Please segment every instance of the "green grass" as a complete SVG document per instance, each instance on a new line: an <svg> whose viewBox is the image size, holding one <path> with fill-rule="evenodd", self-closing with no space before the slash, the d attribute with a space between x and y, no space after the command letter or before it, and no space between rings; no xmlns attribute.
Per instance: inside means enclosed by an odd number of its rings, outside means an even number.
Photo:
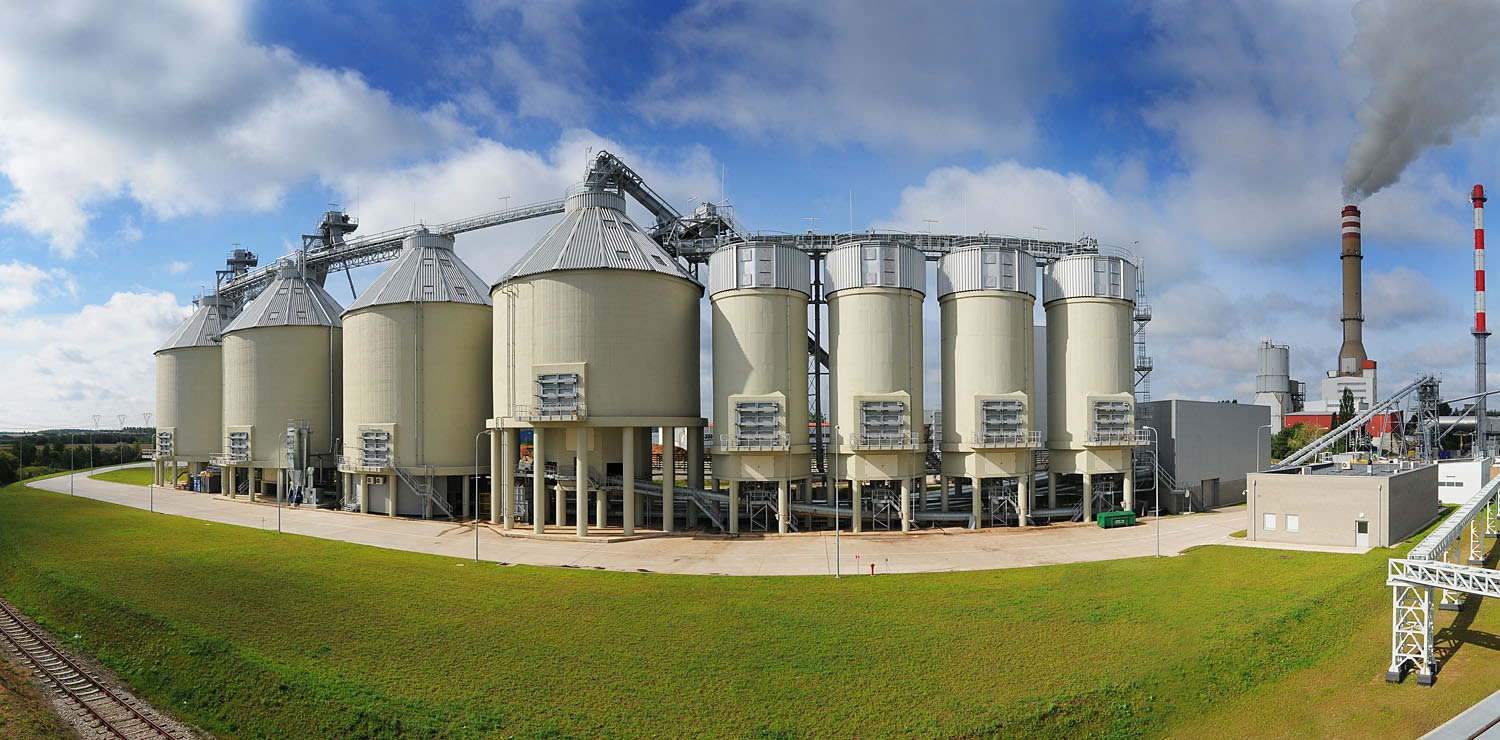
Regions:
<svg viewBox="0 0 1500 740"><path fill-rule="evenodd" d="M78 648L97 656L151 699L222 737L571 737L638 736L782 738L867 737L1140 737L1217 735L1219 726L1240 728L1236 736L1413 737L1493 690L1495 640L1476 640L1453 655L1434 690L1383 684L1389 639L1389 590L1383 586L1386 549L1358 556L1222 547L1200 547L1181 556L982 572L850 577L731 578L498 566L213 524L13 487L0 494L0 591ZM1500 611L1490 607L1463 629L1478 635L1500 632Z"/></svg>
<svg viewBox="0 0 1500 740"><path fill-rule="evenodd" d="M149 467L126 468L108 471L88 476L94 479L140 486L150 486L154 479L154 471Z"/></svg>
<svg viewBox="0 0 1500 740"><path fill-rule="evenodd" d="M1242 539L1247 537L1247 530L1241 529L1243 530L1238 530L1229 534L1229 537Z"/></svg>
<svg viewBox="0 0 1500 740"><path fill-rule="evenodd" d="M4 657L0 655L0 737L15 740L46 740L54 738L74 736L72 730L53 712L48 703L39 693L33 683L29 672L17 667Z"/></svg>

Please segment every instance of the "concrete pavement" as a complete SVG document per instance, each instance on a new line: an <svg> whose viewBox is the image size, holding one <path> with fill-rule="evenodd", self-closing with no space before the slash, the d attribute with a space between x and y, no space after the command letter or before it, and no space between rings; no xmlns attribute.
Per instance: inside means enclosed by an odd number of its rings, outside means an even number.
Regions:
<svg viewBox="0 0 1500 740"><path fill-rule="evenodd" d="M688 574L755 575L829 575L835 571L835 549L842 574L868 573L873 561L877 573L981 570L1153 556L1157 546L1155 521L1147 517L1141 526L1112 529L1071 523L1032 528L936 529L913 534L889 533L843 534L836 540L832 532L742 535L738 538L690 533L614 542L503 536L499 525L481 524L478 553L483 560L546 566ZM414 520L334 511L283 508L280 514L284 532L394 549L472 559L476 550L473 523ZM78 496L144 509L152 499L157 512L234 525L276 529L278 512L274 505L228 500L214 495L99 481L78 474L72 482ZM1206 544L1239 544L1227 535L1245 526L1243 510L1166 517L1161 521L1160 551L1163 556L1177 555L1188 548ZM65 476L34 482L33 487L67 494L70 480Z"/></svg>

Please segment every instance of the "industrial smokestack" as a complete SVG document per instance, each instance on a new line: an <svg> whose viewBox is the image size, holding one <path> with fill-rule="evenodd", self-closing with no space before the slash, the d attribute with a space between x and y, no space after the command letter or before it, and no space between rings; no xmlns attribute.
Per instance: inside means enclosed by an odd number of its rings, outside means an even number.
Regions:
<svg viewBox="0 0 1500 740"><path fill-rule="evenodd" d="M1342 248L1341 252L1343 296L1343 308L1341 317L1344 340L1339 352L1338 371L1340 375L1353 376L1361 374L1368 357L1362 343L1361 240L1360 211L1355 205L1346 205L1342 213Z"/></svg>
<svg viewBox="0 0 1500 740"><path fill-rule="evenodd" d="M1476 457L1484 456L1487 447L1487 424L1485 391L1487 379L1486 342L1489 334L1486 327L1484 249L1484 231L1483 218L1485 197L1482 185L1476 184L1471 193L1474 217L1475 305L1475 320L1473 335L1475 339L1476 393L1480 394L1476 400L1476 443L1474 448Z"/></svg>

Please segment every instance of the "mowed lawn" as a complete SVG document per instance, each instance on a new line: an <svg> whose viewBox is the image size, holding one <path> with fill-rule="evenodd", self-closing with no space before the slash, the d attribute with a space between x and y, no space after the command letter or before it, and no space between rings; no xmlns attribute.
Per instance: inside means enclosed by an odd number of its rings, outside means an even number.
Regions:
<svg viewBox="0 0 1500 740"><path fill-rule="evenodd" d="M94 479L140 486L148 486L152 484L154 472L150 466L112 470L88 476Z"/></svg>
<svg viewBox="0 0 1500 740"><path fill-rule="evenodd" d="M1359 557L1208 546L1181 556L982 572L852 577L733 578L506 567L238 528L13 487L0 494L0 592L80 648L97 656L152 699L222 737L747 737L751 738L904 737L1416 737L1495 689L1500 610L1494 604L1460 614L1466 639L1432 688L1383 683L1389 648L1390 595L1383 582L1388 549Z"/></svg>

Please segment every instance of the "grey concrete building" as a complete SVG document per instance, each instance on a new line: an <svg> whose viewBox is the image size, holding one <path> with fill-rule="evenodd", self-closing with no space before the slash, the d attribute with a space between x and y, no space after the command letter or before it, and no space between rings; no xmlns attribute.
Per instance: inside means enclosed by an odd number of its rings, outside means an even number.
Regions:
<svg viewBox="0 0 1500 740"><path fill-rule="evenodd" d="M1304 544L1350 546L1390 546L1415 534L1439 515L1438 467L1431 464L1403 463L1350 464L1328 463L1317 465L1251 474L1247 510L1247 536L1250 540Z"/></svg>
<svg viewBox="0 0 1500 740"><path fill-rule="evenodd" d="M1140 403L1140 426L1156 429L1162 470L1161 503L1163 510L1174 513L1187 510L1201 510L1238 504L1245 501L1247 474L1270 467L1269 430L1271 411L1268 406L1172 399ZM1150 455L1148 447L1142 454Z"/></svg>

